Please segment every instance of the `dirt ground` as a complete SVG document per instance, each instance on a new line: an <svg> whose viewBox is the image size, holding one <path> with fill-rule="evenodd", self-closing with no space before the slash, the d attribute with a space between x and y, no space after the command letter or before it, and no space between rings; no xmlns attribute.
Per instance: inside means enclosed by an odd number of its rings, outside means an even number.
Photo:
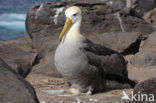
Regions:
<svg viewBox="0 0 156 103"><path fill-rule="evenodd" d="M108 92L95 94L90 96L84 96L68 97L57 96L57 94L48 94L43 91L48 90L56 90L65 89L69 89L68 85L67 84L63 79L57 78L46 76L45 76L38 74L31 73L27 78L27 79L34 87L36 91L38 99L39 99L40 103L120 103L121 101L122 94L122 90L113 90ZM133 89L125 89L126 93L130 92ZM68 92L64 94L70 94Z"/></svg>

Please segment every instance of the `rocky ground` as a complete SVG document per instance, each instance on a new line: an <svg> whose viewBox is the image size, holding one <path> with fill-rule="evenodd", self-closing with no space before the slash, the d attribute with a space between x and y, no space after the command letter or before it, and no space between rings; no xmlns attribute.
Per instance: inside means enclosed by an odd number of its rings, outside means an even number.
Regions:
<svg viewBox="0 0 156 103"><path fill-rule="evenodd" d="M109 91L104 92L95 94L91 96L83 96L71 97L67 97L57 96L55 93L54 95L50 94L47 94L43 91L46 90L56 90L65 89L69 89L69 87L65 81L61 78L57 78L49 76L42 75L32 72L27 76L26 80L28 80L34 87L38 98L41 103L77 103L125 103L125 102L121 100L121 99L123 95L123 91L130 95L130 93L134 90L132 89L124 89L120 90L120 89ZM145 67L134 67L133 65L129 64L128 67L129 73L129 77L134 80L137 80L138 82L142 82L150 78L152 78L156 77L156 66ZM129 55L125 57L128 60L133 55ZM78 99L82 102L78 102L77 100ZM68 94L70 93L66 93L64 94ZM126 101L126 103L130 103L128 102Z"/></svg>
<svg viewBox="0 0 156 103"><path fill-rule="evenodd" d="M147 13L145 13L143 17L133 9L127 8L122 9L105 4L102 0L62 0L58 0L53 2L46 2L38 4L34 6L28 11L26 21L26 28L29 36L22 37L18 40L13 40L5 42L0 41L0 58L5 62L0 62L0 68L2 68L2 72L0 72L0 77L2 78L0 81L0 90L0 102L5 103L21 103L19 95L23 96L25 95L26 99L21 102L24 103L38 103L38 99L40 103L121 103L121 99L123 94L123 90L117 90L107 91L88 96L67 97L63 97L55 95L49 95L42 91L46 90L50 90L67 89L69 88L67 84L56 70L54 63L54 53L57 46L59 42L58 40L58 36L61 30L65 20L64 9L71 5L76 5L82 8L83 13L82 34L94 42L105 46L119 52L124 56L128 63L129 79L137 80L139 84L134 88L134 92L140 91L143 93L152 93L156 95L155 90L156 92L156 34L155 30L156 18L156 9L151 10ZM129 95L133 89L123 89ZM9 95L4 95L3 91L7 88ZM5 81L14 81L7 85ZM11 101L14 99L14 95L16 95L17 101ZM15 94L14 89L20 93ZM128 103L131 101L122 101L124 103ZM8 75L12 75L12 78L9 78ZM25 94L22 93L22 88ZM146 101L141 103L147 103ZM156 103L156 102L149 102L152 103ZM35 95L34 88L36 92ZM29 101L25 101L28 99ZM15 87L18 86L19 88Z"/></svg>

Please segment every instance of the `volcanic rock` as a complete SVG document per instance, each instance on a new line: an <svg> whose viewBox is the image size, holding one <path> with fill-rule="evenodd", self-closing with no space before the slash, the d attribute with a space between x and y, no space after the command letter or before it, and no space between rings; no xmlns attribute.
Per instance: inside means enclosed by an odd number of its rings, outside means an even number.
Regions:
<svg viewBox="0 0 156 103"><path fill-rule="evenodd" d="M30 72L31 68L34 64L37 57L37 53L34 52L32 47L29 45L31 45L30 40L32 40L27 37L23 37L18 40L14 40L6 42L0 42L0 58L2 58L8 65L12 67L12 69L16 71L18 73L24 77Z"/></svg>
<svg viewBox="0 0 156 103"><path fill-rule="evenodd" d="M1 59L0 60L0 79L1 77L0 82L0 99L1 103L39 103L38 98L37 100L36 94L33 88L23 77L18 74Z"/></svg>

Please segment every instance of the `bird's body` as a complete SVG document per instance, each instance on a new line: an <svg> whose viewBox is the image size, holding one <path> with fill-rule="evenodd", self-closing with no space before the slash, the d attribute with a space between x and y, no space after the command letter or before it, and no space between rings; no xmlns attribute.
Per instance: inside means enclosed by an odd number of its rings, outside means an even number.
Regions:
<svg viewBox="0 0 156 103"><path fill-rule="evenodd" d="M70 83L72 87L77 89L81 92L93 91L97 91L105 89L106 81L107 83L107 78L110 80L115 80L120 82L120 78L121 79L121 83L129 83L133 85L133 82L128 79L127 72L127 63L123 57L121 55L114 51L103 46L96 44L93 43L80 34L81 18L81 10L77 7L73 6L73 7L68 8L65 13L66 13L66 23L63 30L60 35L60 39L61 41L55 53L55 65L59 73L63 76L66 81Z"/></svg>
<svg viewBox="0 0 156 103"><path fill-rule="evenodd" d="M90 89L99 88L100 84L101 86L103 82L104 84L104 77L102 80L102 70L97 68L94 66L89 64L87 55L85 54L85 50L83 49L86 45L83 41L84 38L83 37L81 41L73 42L65 42L62 44L60 44L56 51L55 58L55 64L59 73L62 74L62 75L64 78L66 80L71 84L73 88L78 88L81 92L85 92L89 90ZM94 85L95 83L93 82L96 82L96 85ZM61 52L61 56L60 54Z"/></svg>

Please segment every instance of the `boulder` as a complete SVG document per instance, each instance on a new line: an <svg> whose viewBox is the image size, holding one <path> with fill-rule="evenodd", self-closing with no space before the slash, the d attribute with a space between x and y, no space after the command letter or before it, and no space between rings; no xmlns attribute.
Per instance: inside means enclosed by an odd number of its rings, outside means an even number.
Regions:
<svg viewBox="0 0 156 103"><path fill-rule="evenodd" d="M148 96L146 97L144 96L142 97L143 101L139 100L141 101L137 101L137 103L156 103L156 96L155 98L156 94L156 78L151 78L142 82L137 85L136 86L134 89L134 94L140 95L135 97L138 97L144 94ZM136 99L141 99L139 98L138 98Z"/></svg>
<svg viewBox="0 0 156 103"><path fill-rule="evenodd" d="M0 82L0 99L1 103L39 103L38 99L37 99L35 91L31 85L21 76L14 71L13 72L12 68L7 65L4 61L0 59L0 79L1 77Z"/></svg>
<svg viewBox="0 0 156 103"><path fill-rule="evenodd" d="M64 0L58 0L60 1L48 2L42 3L35 6L30 9L27 15L26 25L27 31L31 37L36 39L36 37L40 38L42 36L53 36L58 35L60 32L64 23L65 19L64 11L66 7L73 5L76 5L82 8L83 13L82 32L88 36L93 34L97 35L106 32L115 32L122 31L121 26L122 24L123 26L124 31L129 31L127 32L136 31L140 32L143 34L148 34L152 32L152 27L143 20L134 16L135 15L132 16L130 12L125 12L124 10L116 9L112 7L107 5L101 0L78 0L80 1L74 0L70 0L73 2L69 2ZM142 29L142 28L146 28L147 29ZM121 19L121 23L119 19ZM90 29L93 28L95 29Z"/></svg>
<svg viewBox="0 0 156 103"><path fill-rule="evenodd" d="M18 40L14 40L6 42L0 42L0 58L1 58L18 73L24 77L28 74L31 69L31 68L35 63L37 57L37 53L33 51L33 48L29 45L31 45L29 37L23 37Z"/></svg>
<svg viewBox="0 0 156 103"><path fill-rule="evenodd" d="M131 12L123 10L116 8L116 9L108 5L104 2L106 0L68 0L70 1L62 0L56 0L52 2L44 2L36 5L31 8L27 14L26 23L26 29L28 33L32 40L33 47L35 47L36 48L39 55L38 58L41 59L41 63L38 64L34 70L34 71L39 72L42 70L42 73L48 75L53 74L53 71L56 71L53 61L54 54L55 50L59 43L58 39L59 33L60 33L65 21L65 17L64 10L68 7L72 5L74 5L78 6L82 9L83 15L83 17L81 31L85 36L96 42L96 38L97 40L101 34L102 37L106 32L132 32L132 31L139 32L143 36L147 35L152 32L153 32L153 30L152 26L148 24L142 19L135 15ZM109 40L113 40L117 41L118 40L114 38L115 36L119 37L119 43L109 44L111 42L109 41L102 44L109 47L116 50L122 53L124 52L126 55L127 51L126 50L138 40L138 34L129 36L130 40L125 36L123 37L121 36L125 33L121 33L120 37L117 34L111 35ZM104 42L105 38L100 42ZM121 48L118 44L122 44ZM51 62L46 58L50 58ZM130 34L131 33L126 33L126 35ZM108 36L107 33L105 37ZM125 41L121 39L123 39L124 37ZM125 44L123 43L126 42Z"/></svg>

